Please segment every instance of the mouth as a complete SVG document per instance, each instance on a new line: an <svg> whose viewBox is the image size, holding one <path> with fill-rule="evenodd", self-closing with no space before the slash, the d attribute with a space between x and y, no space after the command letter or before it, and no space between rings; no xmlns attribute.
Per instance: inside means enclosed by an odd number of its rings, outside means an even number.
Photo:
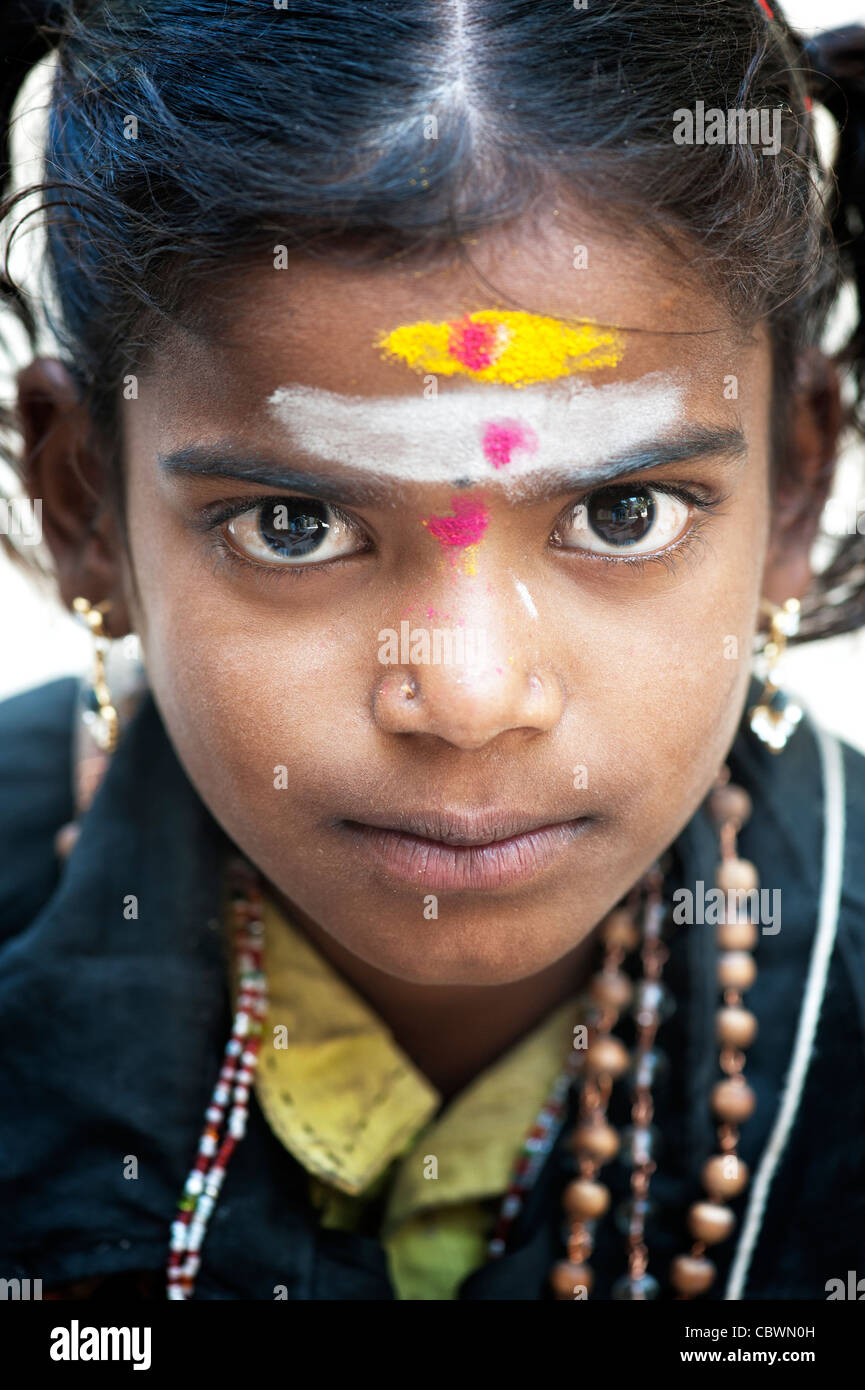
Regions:
<svg viewBox="0 0 865 1390"><path fill-rule="evenodd" d="M368 863L391 878L414 885L425 891L468 891L503 888L534 877L551 867L584 835L592 817L541 821L487 808L480 812L402 813L389 817L376 815L364 820L342 820L338 826Z"/></svg>

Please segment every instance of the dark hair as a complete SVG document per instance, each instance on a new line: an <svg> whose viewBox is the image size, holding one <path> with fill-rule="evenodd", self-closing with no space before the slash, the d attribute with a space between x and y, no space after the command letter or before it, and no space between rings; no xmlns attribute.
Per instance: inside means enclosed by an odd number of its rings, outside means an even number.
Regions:
<svg viewBox="0 0 865 1390"><path fill-rule="evenodd" d="M272 260L275 243L318 256L428 255L461 244L466 234L525 214L542 196L570 191L591 206L601 204L623 229L648 231L699 268L742 323L770 320L774 360L773 465L777 479L786 473L784 386L801 351L818 344L843 276L865 293L865 29L843 30L806 44L759 0L693 0L687 5L631 0L591 0L584 10L563 0L371 0L352 6L330 0L57 0L42 32L58 51L39 210L45 219L54 329L103 439L118 453L120 388L172 323L203 324L203 309L218 313L226 266ZM835 634L865 623L865 535L846 536L809 597L802 638ZM779 108L782 146L771 156L749 142L696 146L673 144L673 112L703 101L706 109ZM820 99L842 124L836 181L819 168L811 100ZM865 381L865 342L858 324L843 354L857 390L850 422L859 428ZM4 293L26 318L26 301L6 275ZM10 217L22 193L0 207Z"/></svg>

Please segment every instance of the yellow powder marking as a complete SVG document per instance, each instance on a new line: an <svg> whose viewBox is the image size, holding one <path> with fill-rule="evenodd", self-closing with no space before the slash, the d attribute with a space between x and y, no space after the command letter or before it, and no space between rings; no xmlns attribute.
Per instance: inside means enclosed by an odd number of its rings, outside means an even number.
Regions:
<svg viewBox="0 0 865 1390"><path fill-rule="evenodd" d="M475 576L477 573L477 560L479 549L479 544L473 544L466 547L463 552L463 573L467 576Z"/></svg>
<svg viewBox="0 0 865 1390"><path fill-rule="evenodd" d="M617 366L624 353L624 334L587 321L568 324L557 319L515 311L482 310L458 320L437 323L426 321L405 325L380 336L376 344L385 355L403 363L419 374L462 375L474 380L520 386L582 372Z"/></svg>

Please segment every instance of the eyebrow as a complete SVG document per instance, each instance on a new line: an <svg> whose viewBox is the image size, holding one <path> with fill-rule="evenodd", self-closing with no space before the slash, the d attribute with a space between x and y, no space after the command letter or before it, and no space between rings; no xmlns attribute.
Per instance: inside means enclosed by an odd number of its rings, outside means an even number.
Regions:
<svg viewBox="0 0 865 1390"><path fill-rule="evenodd" d="M191 445L170 453L157 455L160 468L172 475L227 478L274 489L305 494L338 504L359 507L389 505L406 489L406 483L392 477L371 475L368 469L350 470L344 464L327 473L291 468L268 456L243 451L230 441L204 445ZM523 502L537 503L604 486L626 476L711 457L734 463L745 459L748 444L741 429L697 424L669 439L648 441L614 455L593 467L551 468L514 481L509 489ZM495 486L499 480L486 474L468 478L455 464L453 480L430 479L437 486ZM504 473L501 482L510 481Z"/></svg>
<svg viewBox="0 0 865 1390"><path fill-rule="evenodd" d="M157 455L159 466L170 474L204 477L222 477L291 492L305 493L325 500L357 506L374 506L393 499L394 485L390 479L372 477L359 470L351 476L342 471L326 474L287 467L280 462L263 455L239 451L230 443L211 445L192 445L166 455Z"/></svg>

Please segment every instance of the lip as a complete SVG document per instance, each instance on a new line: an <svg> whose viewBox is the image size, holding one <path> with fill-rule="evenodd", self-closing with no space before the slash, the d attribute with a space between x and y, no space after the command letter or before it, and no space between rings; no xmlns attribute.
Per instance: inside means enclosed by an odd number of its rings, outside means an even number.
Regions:
<svg viewBox="0 0 865 1390"><path fill-rule="evenodd" d="M368 862L390 877L430 891L473 891L505 888L537 876L561 858L585 832L591 817L541 821L487 808L480 812L438 812L403 813L390 817L372 816L365 820L343 820L339 827Z"/></svg>

